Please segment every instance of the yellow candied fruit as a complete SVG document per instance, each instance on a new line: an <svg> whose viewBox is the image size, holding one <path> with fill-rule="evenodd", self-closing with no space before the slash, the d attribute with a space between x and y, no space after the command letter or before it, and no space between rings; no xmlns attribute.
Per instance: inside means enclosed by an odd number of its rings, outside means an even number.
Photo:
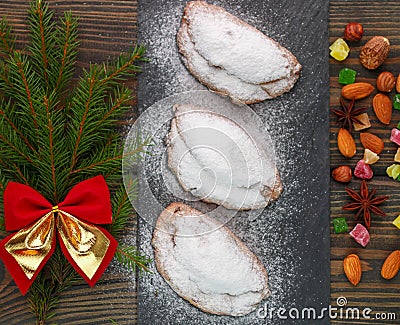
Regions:
<svg viewBox="0 0 400 325"><path fill-rule="evenodd" d="M343 47L345 51L349 52L350 50L349 46L347 44L344 40L345 39L339 38L333 43L332 44L329 49L332 50L334 50L337 46L341 46Z"/></svg>
<svg viewBox="0 0 400 325"><path fill-rule="evenodd" d="M365 149L364 154L364 155L363 159L366 164L371 165L376 163L380 158L377 154L368 149Z"/></svg>
<svg viewBox="0 0 400 325"><path fill-rule="evenodd" d="M400 162L400 148L398 148L394 158L395 163L396 162Z"/></svg>
<svg viewBox="0 0 400 325"><path fill-rule="evenodd" d="M387 168L386 171L388 176L394 178L392 179L397 179L397 178L400 174L400 165L398 164L393 164Z"/></svg>
<svg viewBox="0 0 400 325"><path fill-rule="evenodd" d="M346 59L350 51L350 49L346 42L341 38L339 38L328 48L331 50L330 55L335 59L339 61L342 61Z"/></svg>
<svg viewBox="0 0 400 325"><path fill-rule="evenodd" d="M393 224L394 225L398 228L400 229L400 215L392 222Z"/></svg>

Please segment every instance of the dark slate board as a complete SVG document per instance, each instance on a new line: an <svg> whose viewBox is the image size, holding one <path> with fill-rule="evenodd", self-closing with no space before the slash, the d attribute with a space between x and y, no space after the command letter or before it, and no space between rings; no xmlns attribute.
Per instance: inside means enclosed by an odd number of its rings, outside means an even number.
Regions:
<svg viewBox="0 0 400 325"><path fill-rule="evenodd" d="M329 259L329 129L328 106L329 99L328 44L328 1L298 0L292 1L272 0L268 1L230 0L211 1L256 27L292 51L303 66L301 78L293 90L276 99L251 106L266 126L275 144L276 153L285 191L279 200L269 207L253 222L244 213L234 218L228 225L263 262L269 273L272 296L261 303L258 308L295 308L313 307L318 310L329 305L330 264ZM179 59L175 42L175 37L186 1L168 0L151 1L139 0L139 41L147 46L152 62L147 64L139 79L139 111L143 112L148 107L167 96L190 90L205 89L187 71ZM275 315L274 320L258 318L257 311L239 318L210 315L200 311L176 295L152 265L152 273L139 276L138 289L139 300L138 317L140 324L283 324L297 323L310 324L310 320L281 320ZM149 256L153 256L151 244L152 227L139 217L139 228L138 241L140 249ZM159 203L165 206L171 201L171 197L159 183L158 175L150 175L149 180L155 184L153 194L159 198ZM313 324L329 324L327 317L322 320L311 320Z"/></svg>

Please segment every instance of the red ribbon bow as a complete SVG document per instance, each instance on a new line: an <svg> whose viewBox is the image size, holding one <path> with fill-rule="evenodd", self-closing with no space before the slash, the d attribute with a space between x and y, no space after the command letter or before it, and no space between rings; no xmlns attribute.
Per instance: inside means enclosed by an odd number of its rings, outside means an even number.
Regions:
<svg viewBox="0 0 400 325"><path fill-rule="evenodd" d="M111 224L112 218L110 196L107 184L101 175L82 182L73 187L64 200L56 206L52 206L43 196L29 186L13 182L8 183L4 193L4 207L5 225L7 231L19 230L18 232L7 237L0 242L0 256L22 293L26 293L40 271L51 256L55 249L56 239L55 232L57 232L62 252L75 269L86 281L90 286L94 285L101 276L112 259L118 245L117 241L104 229L92 224Z"/></svg>

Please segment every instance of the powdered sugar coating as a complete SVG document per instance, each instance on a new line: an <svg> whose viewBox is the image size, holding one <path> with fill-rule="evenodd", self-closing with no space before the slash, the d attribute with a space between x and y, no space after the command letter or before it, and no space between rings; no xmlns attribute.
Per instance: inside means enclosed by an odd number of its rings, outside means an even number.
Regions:
<svg viewBox="0 0 400 325"><path fill-rule="evenodd" d="M222 69L209 65L206 59L197 52L189 36L186 23L182 22L181 28L179 29L177 37L180 44L180 51L183 55L182 59L189 70L199 78L201 78L203 83L213 90L217 90L225 94L229 94L234 97L245 102L256 102L271 98L267 91L265 91L261 85L248 83L242 80Z"/></svg>
<svg viewBox="0 0 400 325"><path fill-rule="evenodd" d="M289 61L283 54L278 44L254 28L219 7L208 4L203 1L192 1L186 5L184 19L189 26L188 30L197 52L207 60L211 66L223 68L228 74L236 76L247 83L258 84L272 82L283 78L289 76L290 72L290 65Z"/></svg>
<svg viewBox="0 0 400 325"><path fill-rule="evenodd" d="M158 270L174 290L181 296L201 309L213 314L239 316L250 313L265 296L269 295L267 272L259 260L233 233L213 219L181 203L173 203L161 214L157 222L157 227L154 233L152 243L155 250L155 257ZM175 236L175 234L184 232L206 233L202 235ZM168 232L163 232L164 228L168 228Z"/></svg>
<svg viewBox="0 0 400 325"><path fill-rule="evenodd" d="M230 209L241 210L258 209L266 206L274 199L278 198L282 190L278 172L274 164L275 156L273 148L264 148L247 132L245 128L232 119L195 105L175 105L175 118L171 122L171 129L168 135L168 166L175 174L183 188L205 201L222 205Z"/></svg>
<svg viewBox="0 0 400 325"><path fill-rule="evenodd" d="M220 7L209 4L204 1L192 1L186 5L180 28L177 35L177 41L180 52L183 56L183 61L192 74L202 83L213 90L221 92L249 104L276 97L290 90L297 81L301 67L296 58L291 52L261 32Z"/></svg>

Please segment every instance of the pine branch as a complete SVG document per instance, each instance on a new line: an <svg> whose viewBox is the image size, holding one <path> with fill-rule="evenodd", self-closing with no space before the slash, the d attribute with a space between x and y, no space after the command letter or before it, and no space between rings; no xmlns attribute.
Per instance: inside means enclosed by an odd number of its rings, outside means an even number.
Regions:
<svg viewBox="0 0 400 325"><path fill-rule="evenodd" d="M142 45L137 45L133 50L130 55L121 54L111 68L109 65L105 65L106 76L102 79L102 83L106 83L120 81L125 80L130 77L134 77L138 72L141 72L141 67L134 64L137 62L146 62L150 61L145 57L146 52L146 48Z"/></svg>
<svg viewBox="0 0 400 325"><path fill-rule="evenodd" d="M44 324L56 315L54 311L58 304L61 293L79 280L78 276L70 264L67 262L59 248L58 247L46 266L44 271L41 272L33 284L30 290L28 299L29 305L32 311L36 316L37 320L36 324L40 325ZM49 273L44 272L48 270Z"/></svg>
<svg viewBox="0 0 400 325"><path fill-rule="evenodd" d="M12 104L10 100L6 102L4 101L0 101L0 118L4 119L5 120L1 122L8 124L15 133L23 140L30 150L35 151L34 147L33 146L28 139L19 128L14 123L11 118L6 115L11 114L14 110L15 112L15 106L13 105Z"/></svg>
<svg viewBox="0 0 400 325"><path fill-rule="evenodd" d="M145 271L149 273L148 265L152 260L140 254L135 247L126 245L119 245L116 252L115 257L121 264L135 272L138 268L139 272Z"/></svg>
<svg viewBox="0 0 400 325"><path fill-rule="evenodd" d="M68 85L73 75L75 68L75 63L77 52L76 50L80 43L77 40L77 27L78 23L77 19L73 17L71 11L65 13L63 18L60 20L61 26L58 26L57 31L56 41L59 49L56 62L59 66L58 69L58 74L54 88L54 90L56 93L65 89Z"/></svg>
<svg viewBox="0 0 400 325"><path fill-rule="evenodd" d="M107 126L111 123L115 123L118 117L124 113L130 108L128 104L133 98L131 90L126 87L122 86L113 90L113 94L109 96L108 105L109 109L107 109L104 115L99 119L98 124L99 127L103 126Z"/></svg>
<svg viewBox="0 0 400 325"><path fill-rule="evenodd" d="M10 161L15 160L17 160L25 164L30 164L34 165L35 163L30 156L20 149L21 145L21 144L16 143L21 140L20 139L12 134L6 136L2 134L0 134L0 141L4 146L4 148L2 148L2 154L4 154L8 153L8 158Z"/></svg>
<svg viewBox="0 0 400 325"><path fill-rule="evenodd" d="M27 185L29 185L29 183L25 175L21 170L15 163L11 163L11 164L14 169L16 173L16 177L15 178L21 183Z"/></svg>
<svg viewBox="0 0 400 325"><path fill-rule="evenodd" d="M79 121L79 125L71 130L71 139L74 145L72 154L70 171L74 170L82 151L81 146L81 142L85 140L87 133L86 126L92 111L96 111L96 106L97 104L101 105L104 97L104 87L100 87L99 78L100 70L98 66L91 65L89 72L84 71L84 76L81 78L73 100L71 106L77 109L83 104L84 111L78 111L74 114L78 115ZM89 144L89 140L85 141Z"/></svg>
<svg viewBox="0 0 400 325"><path fill-rule="evenodd" d="M130 218L132 214L132 210L130 200L129 198L134 199L137 195L137 180L132 180L128 185L127 183L126 189L122 186L120 186L119 190L114 194L112 202L113 212L113 223L107 228L114 237L118 238L125 229L126 225Z"/></svg>
<svg viewBox="0 0 400 325"><path fill-rule="evenodd" d="M151 143L151 139L146 139L139 142L132 146L131 151L127 151L122 153L118 144L113 141L106 146L100 152L94 151L92 157L86 160L80 165L78 169L71 171L71 174L79 173L102 174L108 170L112 170L117 167L121 167L121 160L125 158L129 160L131 164L139 160L143 155L148 153L147 148ZM109 149L114 151L113 155L110 155Z"/></svg>
<svg viewBox="0 0 400 325"><path fill-rule="evenodd" d="M7 184L6 179L3 173L0 168L0 206L3 206L4 202L3 201L3 196L6 185ZM4 213L3 210L0 210L0 231L3 232L5 231L4 217ZM4 237L6 236L2 236L0 237Z"/></svg>
<svg viewBox="0 0 400 325"><path fill-rule="evenodd" d="M5 183L11 180L30 185L55 205L64 198L69 190L80 181L99 174L104 175L109 182L113 213L113 223L108 227L114 236L121 237L133 213L129 199L137 195L137 183L134 179L126 190L121 185L121 169L122 157L132 163L146 154L150 140L137 136L131 147L124 152L117 126L120 120L129 109L133 98L132 91L122 84L142 70L138 64L145 61L145 47L137 45L129 55L121 54L114 64L92 65L86 70L73 88L68 88L73 76L77 51L77 21L69 11L57 23L54 19L54 14L42 0L32 0L29 16L30 23L31 45L20 51L15 50L11 28L3 18L0 25L0 204L2 204ZM76 281L77 275L58 247L30 289L29 303L38 320L38 324L43 324L54 316L60 294ZM140 254L132 246L119 246L116 256L124 265L134 270L138 268L145 271L150 260ZM3 211L0 211L0 236L4 228Z"/></svg>
<svg viewBox="0 0 400 325"><path fill-rule="evenodd" d="M53 193L54 201L57 202L59 201L57 190L56 171L54 149L55 144L54 141L54 130L51 113L50 112L50 106L49 101L47 97L45 97L44 100L44 104L46 108L47 120L48 120L47 127L49 134L49 138L48 136L49 142L49 154L50 162L49 160L51 171L51 178L53 186Z"/></svg>
<svg viewBox="0 0 400 325"><path fill-rule="evenodd" d="M69 190L71 185L76 185L66 183L69 173L67 168L70 158L70 154L68 150L68 146L64 144L64 125L62 112L56 108L57 104L53 98L48 98L45 96L42 104L44 113L39 116L38 121L41 136L38 143L40 148L39 153L40 159L37 167L38 181L37 183L42 194L55 204L61 200Z"/></svg>
<svg viewBox="0 0 400 325"><path fill-rule="evenodd" d="M31 45L28 48L31 53L32 61L39 75L42 80L42 84L46 85L47 92L55 86L49 83L49 71L53 67L54 59L51 55L54 46L56 42L54 30L55 26L54 22L52 19L54 13L48 9L48 6L41 1L34 1L36 2L31 2L29 18L30 18L30 29L32 37Z"/></svg>
<svg viewBox="0 0 400 325"><path fill-rule="evenodd" d="M36 139L38 135L37 113L36 102L36 96L43 93L40 81L33 69L33 68L27 56L15 51L12 57L7 61L7 65L9 72L8 78L13 85L12 89L8 89L8 97L14 99L17 104L17 107L25 114L24 125L29 133L28 138Z"/></svg>
<svg viewBox="0 0 400 325"><path fill-rule="evenodd" d="M12 33L12 29L7 21L4 16L0 22L0 58L9 59L12 54L14 50L15 41L15 37ZM8 80L8 73L5 65L3 60L0 60L0 91L6 91L7 89L12 87L12 83Z"/></svg>
<svg viewBox="0 0 400 325"><path fill-rule="evenodd" d="M7 58L13 53L14 49L15 41L15 37L12 33L12 28L7 21L5 17L4 16L0 22L0 53L3 57Z"/></svg>

